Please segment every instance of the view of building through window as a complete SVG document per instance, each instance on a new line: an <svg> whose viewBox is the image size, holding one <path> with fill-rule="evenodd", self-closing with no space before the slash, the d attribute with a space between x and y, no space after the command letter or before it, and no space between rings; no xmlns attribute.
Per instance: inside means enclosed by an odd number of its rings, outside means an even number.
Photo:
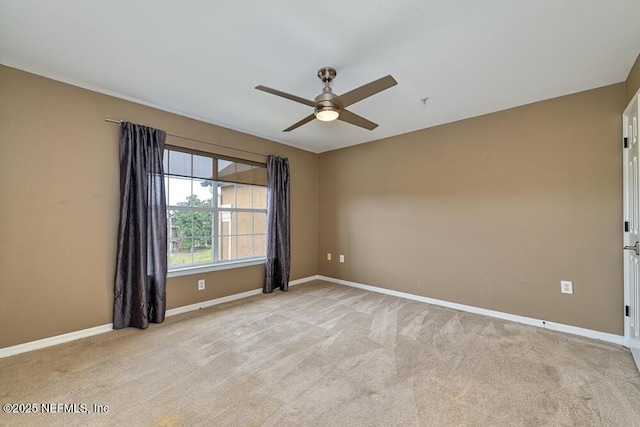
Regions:
<svg viewBox="0 0 640 427"><path fill-rule="evenodd" d="M252 164L206 154L196 154L171 148L165 150L164 161L168 232L168 260L169 270L195 266L201 266L243 260L265 258L266 248L266 167L259 164Z"/></svg>

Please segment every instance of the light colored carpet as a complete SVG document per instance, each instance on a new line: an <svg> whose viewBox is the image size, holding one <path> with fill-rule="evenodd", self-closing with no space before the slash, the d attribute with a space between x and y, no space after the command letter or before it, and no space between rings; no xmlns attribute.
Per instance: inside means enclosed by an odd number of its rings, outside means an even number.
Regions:
<svg viewBox="0 0 640 427"><path fill-rule="evenodd" d="M356 426L640 426L640 378L628 350L619 346L323 282L314 282L269 295L263 295L169 318L163 325L155 325L144 331L126 329L0 360L0 403L59 403L109 406L107 414L0 414L1 425L75 425Z"/></svg>

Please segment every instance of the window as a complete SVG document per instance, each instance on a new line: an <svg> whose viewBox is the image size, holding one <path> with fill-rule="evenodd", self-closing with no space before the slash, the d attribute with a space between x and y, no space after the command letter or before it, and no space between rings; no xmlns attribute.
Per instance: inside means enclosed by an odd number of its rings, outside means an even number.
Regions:
<svg viewBox="0 0 640 427"><path fill-rule="evenodd" d="M168 233L168 270L173 271L195 267L203 267L235 262L264 259L266 251L266 166L262 164L174 147L167 147L164 152L164 162Z"/></svg>

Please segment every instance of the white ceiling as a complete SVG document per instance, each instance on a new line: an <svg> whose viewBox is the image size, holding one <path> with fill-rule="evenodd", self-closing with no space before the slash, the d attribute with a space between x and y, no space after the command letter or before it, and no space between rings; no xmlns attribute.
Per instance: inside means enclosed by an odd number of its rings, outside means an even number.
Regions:
<svg viewBox="0 0 640 427"><path fill-rule="evenodd" d="M319 152L370 141L554 97L624 81L640 50L640 0L348 0L338 1L272 0L268 1L144 0L79 1L75 0L0 0L0 63L51 78L309 150ZM348 107L351 111L379 124L373 132L342 122L321 123L315 120L287 134L281 131L311 113L313 108L253 89L260 84L313 100L323 87L315 73L323 66L335 66L339 74L331 85L337 95L391 73L399 85Z"/></svg>

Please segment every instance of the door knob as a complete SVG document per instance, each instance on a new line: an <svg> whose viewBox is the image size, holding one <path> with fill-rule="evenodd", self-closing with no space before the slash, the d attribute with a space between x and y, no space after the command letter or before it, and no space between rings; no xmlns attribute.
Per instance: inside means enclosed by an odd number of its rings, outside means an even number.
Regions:
<svg viewBox="0 0 640 427"><path fill-rule="evenodd" d="M635 245L631 245L625 246L622 248L625 250L631 250L635 251L636 255L639 256L640 256L640 241L636 241Z"/></svg>

